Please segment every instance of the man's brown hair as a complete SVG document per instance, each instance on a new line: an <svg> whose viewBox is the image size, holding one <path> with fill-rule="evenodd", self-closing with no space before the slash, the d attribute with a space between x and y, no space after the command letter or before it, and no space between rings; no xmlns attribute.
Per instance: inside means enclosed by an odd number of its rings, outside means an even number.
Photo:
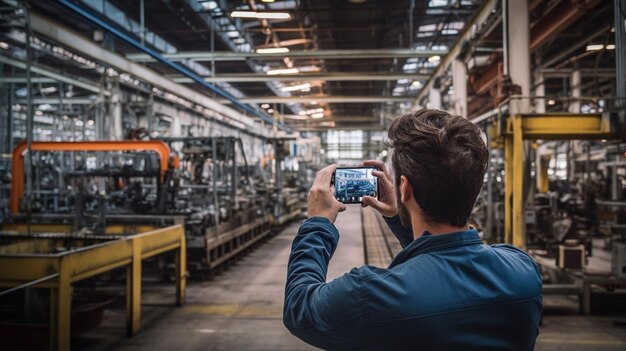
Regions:
<svg viewBox="0 0 626 351"><path fill-rule="evenodd" d="M387 145L393 148L392 163L397 188L399 187L401 175L406 176L412 185L414 198L421 209L424 219L428 223L439 223L459 227L466 226L477 196L481 188L488 161L488 152L478 127L463 117L450 115L446 111L423 109L414 113L405 115L393 121L389 128Z"/></svg>

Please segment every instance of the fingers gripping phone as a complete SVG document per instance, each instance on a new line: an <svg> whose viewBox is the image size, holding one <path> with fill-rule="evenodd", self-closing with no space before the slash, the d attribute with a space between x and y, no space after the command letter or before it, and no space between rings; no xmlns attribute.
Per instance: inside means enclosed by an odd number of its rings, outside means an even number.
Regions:
<svg viewBox="0 0 626 351"><path fill-rule="evenodd" d="M377 197L379 191L378 178L371 173L378 169L374 167L337 167L331 179L331 186L334 186L334 195L337 200L345 204L354 203L362 203L363 196L368 196Z"/></svg>

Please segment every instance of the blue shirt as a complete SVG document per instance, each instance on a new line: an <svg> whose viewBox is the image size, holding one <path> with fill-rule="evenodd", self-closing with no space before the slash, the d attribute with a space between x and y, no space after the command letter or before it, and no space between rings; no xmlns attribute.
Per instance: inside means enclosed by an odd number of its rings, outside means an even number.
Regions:
<svg viewBox="0 0 626 351"><path fill-rule="evenodd" d="M340 239L337 229L327 218L314 217L305 221L294 240L289 261L284 306L284 324L294 335L315 346L326 349L435 350L533 350L536 340L542 307L542 284L538 268L530 256L513 246L502 244L488 246L483 244L475 230L439 235L424 235L414 241L410 231L403 227L397 217L386 219L389 226L404 247L387 269L368 266L357 268L330 282L326 282L328 264Z"/></svg>

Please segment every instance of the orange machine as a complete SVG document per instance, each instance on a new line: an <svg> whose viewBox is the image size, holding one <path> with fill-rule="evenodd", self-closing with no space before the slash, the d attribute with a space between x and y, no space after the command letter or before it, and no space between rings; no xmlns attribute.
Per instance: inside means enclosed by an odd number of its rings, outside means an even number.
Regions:
<svg viewBox="0 0 626 351"><path fill-rule="evenodd" d="M159 156L160 160L161 180L167 170L170 156L170 147L165 143L158 140L150 140L148 141L98 141L76 142L32 142L31 147L31 151L155 151ZM24 191L24 162L23 158L28 149L27 142L21 142L15 149L13 153L12 164L12 185L10 197L10 209L12 214L19 214L19 203Z"/></svg>

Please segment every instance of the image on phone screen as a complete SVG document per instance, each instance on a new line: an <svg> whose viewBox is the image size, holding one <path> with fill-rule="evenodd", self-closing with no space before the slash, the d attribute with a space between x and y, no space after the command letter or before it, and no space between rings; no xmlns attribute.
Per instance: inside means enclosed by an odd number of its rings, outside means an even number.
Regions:
<svg viewBox="0 0 626 351"><path fill-rule="evenodd" d="M352 168L342 167L338 167L335 172L334 177L335 196L337 200L343 203L361 203L364 196L368 196L377 197L378 191L378 178L371 174L376 168L374 167L356 167Z"/></svg>

